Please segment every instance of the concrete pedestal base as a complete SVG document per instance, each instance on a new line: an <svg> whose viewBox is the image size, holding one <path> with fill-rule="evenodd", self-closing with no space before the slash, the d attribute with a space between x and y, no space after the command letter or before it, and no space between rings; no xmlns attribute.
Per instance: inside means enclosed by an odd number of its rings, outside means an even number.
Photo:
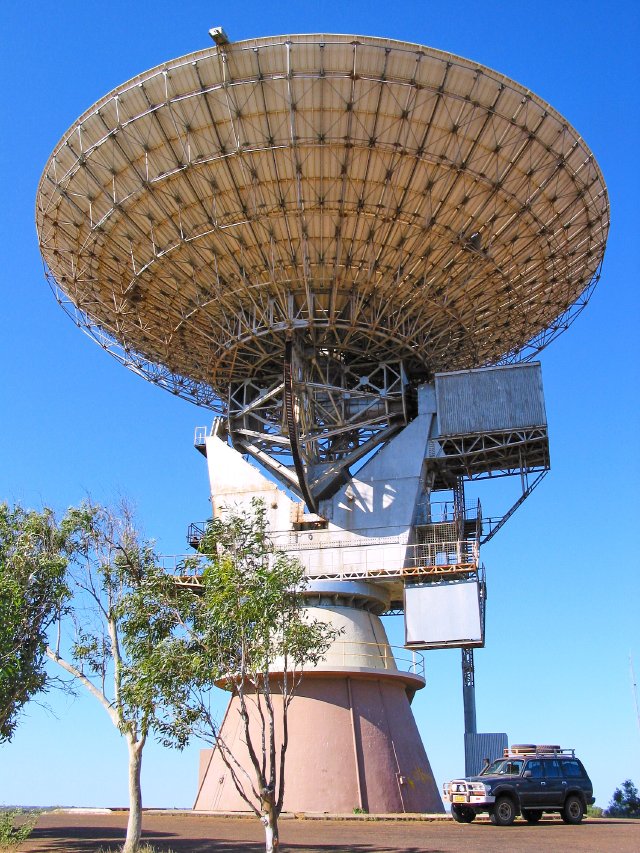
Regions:
<svg viewBox="0 0 640 853"><path fill-rule="evenodd" d="M327 673L313 672L306 675L289 709L289 744L286 760L284 810L296 812L326 812L351 813L356 807L372 813L442 812L443 806L409 703L404 683L395 676L372 673ZM199 784L194 810L247 811L247 806L238 794L228 771L217 750L202 750ZM244 767L250 768L238 707L238 698L231 699L222 727L222 735L234 755ZM259 744L257 727L254 743Z"/></svg>

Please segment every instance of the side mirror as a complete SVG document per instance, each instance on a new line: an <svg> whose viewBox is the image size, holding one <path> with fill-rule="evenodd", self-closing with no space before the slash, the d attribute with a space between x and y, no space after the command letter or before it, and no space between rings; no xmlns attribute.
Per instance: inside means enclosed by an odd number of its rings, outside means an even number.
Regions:
<svg viewBox="0 0 640 853"><path fill-rule="evenodd" d="M532 774L533 773L529 770L525 770L525 771L523 774L523 778L531 778Z"/></svg>

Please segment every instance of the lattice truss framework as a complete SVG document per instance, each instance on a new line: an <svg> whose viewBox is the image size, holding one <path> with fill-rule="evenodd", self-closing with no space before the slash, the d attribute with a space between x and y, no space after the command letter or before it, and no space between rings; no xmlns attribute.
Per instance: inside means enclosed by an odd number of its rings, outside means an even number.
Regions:
<svg viewBox="0 0 640 853"><path fill-rule="evenodd" d="M432 49L370 37L292 36L242 42L189 55L145 73L110 93L84 114L64 136L44 170L37 197L37 229L50 283L64 307L100 344L142 375L197 403L223 410L231 384L276 375L281 369L285 339L294 329L307 345L362 363L402 361L410 381L419 382L437 372L529 358L567 327L585 305L598 278L608 229L608 199L602 175L587 145L559 114L529 91L493 71Z"/></svg>
<svg viewBox="0 0 640 853"><path fill-rule="evenodd" d="M531 473L549 470L550 464L547 426L508 430L492 433L479 433L475 435L453 436L444 436L429 442L427 450L427 457L434 460L445 459L447 476L465 477L470 480L521 473Z"/></svg>
<svg viewBox="0 0 640 853"><path fill-rule="evenodd" d="M363 445L368 445L382 432L386 433L391 425L404 426L407 421L406 378L401 362L375 364L352 361L348 364L319 352L299 353L295 347L292 369L292 386L295 402L294 414L303 461L309 465L322 462L352 459L354 452ZM259 384L252 380L232 384L229 395L228 422L235 447L252 445L276 457L282 449L288 456L290 441L286 436L288 426L283 403L284 384L282 374L268 380L263 376Z"/></svg>

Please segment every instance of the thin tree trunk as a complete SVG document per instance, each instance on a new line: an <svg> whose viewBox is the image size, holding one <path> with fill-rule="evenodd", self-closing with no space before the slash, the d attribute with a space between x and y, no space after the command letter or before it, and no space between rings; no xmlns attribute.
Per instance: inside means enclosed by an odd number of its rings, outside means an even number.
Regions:
<svg viewBox="0 0 640 853"><path fill-rule="evenodd" d="M131 736L127 736L129 755L129 814L126 838L122 853L135 853L140 843L142 827L142 804L141 779L142 749L144 745L144 740L136 742Z"/></svg>
<svg viewBox="0 0 640 853"><path fill-rule="evenodd" d="M262 816L261 820L265 828L265 853L276 853L279 849L278 815L272 804L265 804L266 809Z"/></svg>

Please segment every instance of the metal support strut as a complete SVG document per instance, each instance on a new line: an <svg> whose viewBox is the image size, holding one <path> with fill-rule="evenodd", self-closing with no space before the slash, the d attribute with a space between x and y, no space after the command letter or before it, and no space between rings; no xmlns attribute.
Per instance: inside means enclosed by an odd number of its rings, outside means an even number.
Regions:
<svg viewBox="0 0 640 853"><path fill-rule="evenodd" d="M462 660L463 692L464 717L465 734L477 734L476 716L475 693L474 663L473 648L461 648Z"/></svg>
<svg viewBox="0 0 640 853"><path fill-rule="evenodd" d="M292 367L293 349L293 344L291 340L287 340L285 344L285 354L283 374L284 392L284 403L289 441L290 441L291 452L301 494L311 512L317 512L317 503L308 486L304 464L301 458L297 425L294 409L294 397Z"/></svg>

